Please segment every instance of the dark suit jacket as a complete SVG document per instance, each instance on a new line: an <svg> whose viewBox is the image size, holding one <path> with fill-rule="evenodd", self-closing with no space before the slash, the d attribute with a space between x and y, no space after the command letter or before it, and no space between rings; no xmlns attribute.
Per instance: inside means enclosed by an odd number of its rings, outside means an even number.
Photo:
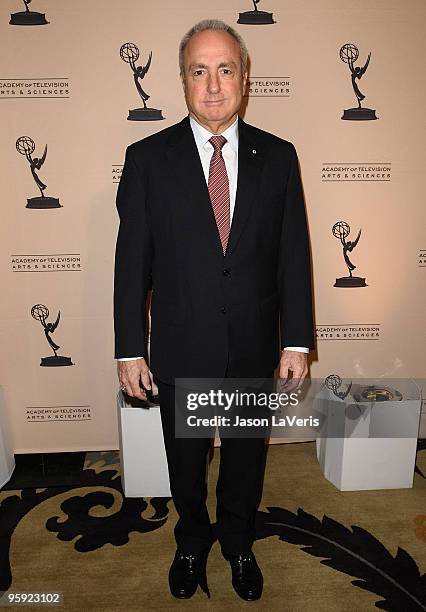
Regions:
<svg viewBox="0 0 426 612"><path fill-rule="evenodd" d="M147 355L145 305L147 292L152 281L151 370L157 379L172 383L174 378L223 377L229 358L235 376L260 377L269 375L279 363L280 345L314 347L309 244L303 196L296 152L292 144L239 120L239 140L237 193L227 252L223 255L206 183L188 116L181 122L129 146L117 195L117 204L120 220L116 251L114 305L116 357Z"/></svg>

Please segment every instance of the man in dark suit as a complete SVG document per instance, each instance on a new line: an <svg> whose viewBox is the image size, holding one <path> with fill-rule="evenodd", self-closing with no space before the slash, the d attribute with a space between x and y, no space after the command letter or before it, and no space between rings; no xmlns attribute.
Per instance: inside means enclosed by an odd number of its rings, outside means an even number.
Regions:
<svg viewBox="0 0 426 612"><path fill-rule="evenodd" d="M189 115L181 122L129 146L117 195L120 226L117 242L115 277L115 329L119 379L122 388L130 395L144 400L153 374L159 388L162 422L173 498L179 518L175 531L177 550L168 576L172 594L181 598L191 597L199 584L207 591L205 572L207 556L214 538L206 506L206 460L211 440L205 438L187 439L174 436L175 379L270 377L279 363L281 378L288 378L290 370L299 387L307 372L307 352L314 347L308 233L296 151L291 143L244 123L238 116L247 78L247 50L239 34L222 22L207 19L193 27L180 43L180 69ZM217 534L224 557L230 562L234 589L245 601L261 597L263 579L252 550L255 516L261 495L266 441L262 438L222 437L220 470L217 486ZM152 283L150 370L147 360L145 302Z"/></svg>

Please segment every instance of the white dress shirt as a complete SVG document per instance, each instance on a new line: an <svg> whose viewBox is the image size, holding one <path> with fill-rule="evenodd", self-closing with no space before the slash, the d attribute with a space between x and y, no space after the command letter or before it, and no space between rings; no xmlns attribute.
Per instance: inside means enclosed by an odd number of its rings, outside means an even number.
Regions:
<svg viewBox="0 0 426 612"><path fill-rule="evenodd" d="M228 177L230 193L230 222L232 223L233 214L235 206L238 174L238 116L230 127L220 134L227 140L222 149L222 156L224 160ZM208 184L210 164L214 149L212 144L209 141L214 134L210 133L207 129L202 126L190 115L190 123L201 162L206 182Z"/></svg>
<svg viewBox="0 0 426 612"><path fill-rule="evenodd" d="M238 115L235 120L221 135L225 137L227 141L222 148L222 154L225 164L229 182L230 196L230 219L231 225L235 206L237 186L238 170ZM202 126L191 116L189 118L190 124L200 158L206 182L208 184L210 164L214 149L212 144L209 141L212 136L217 135L209 132L206 128ZM305 347L286 347L282 350L288 350L308 353L309 349ZM119 361L129 361L137 359L142 357L134 357L130 358L120 358Z"/></svg>

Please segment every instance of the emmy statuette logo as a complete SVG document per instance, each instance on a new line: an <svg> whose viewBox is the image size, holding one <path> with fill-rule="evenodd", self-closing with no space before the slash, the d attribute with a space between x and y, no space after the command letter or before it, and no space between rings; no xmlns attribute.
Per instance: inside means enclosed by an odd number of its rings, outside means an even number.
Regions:
<svg viewBox="0 0 426 612"><path fill-rule="evenodd" d="M355 287L363 287L367 286L365 278L353 276L352 272L357 267L349 260L348 252L352 252L358 243L361 235L361 228L359 231L357 237L354 241L347 241L346 239L349 235L351 230L349 224L343 221L338 221L333 226L332 230L333 236L339 239L343 248L343 256L349 272L349 276L337 278L333 286L342 288Z"/></svg>
<svg viewBox="0 0 426 612"><path fill-rule="evenodd" d="M239 13L239 17L236 23L247 25L265 25L272 24L276 23L273 18L273 14L268 12L259 10L256 5L261 1L259 0L253 0L254 10L241 13Z"/></svg>
<svg viewBox="0 0 426 612"><path fill-rule="evenodd" d="M143 108L139 108L130 110L127 119L134 121L153 121L165 119L163 118L162 111L154 108L147 107L146 101L151 97L145 92L140 83L148 72L151 65L152 57L152 51L150 52L148 60L145 66L136 66L135 62L138 60L140 54L139 49L134 43L127 42L122 45L120 49L120 56L123 61L129 64L133 72L134 82L143 104Z"/></svg>
<svg viewBox="0 0 426 612"><path fill-rule="evenodd" d="M26 157L30 165L32 175L40 191L41 196L27 199L26 208L35 209L45 209L60 208L61 206L58 198L51 197L43 195L46 188L48 186L42 182L36 173L36 170L40 170L45 161L47 154L47 144L41 158L32 158L32 154L35 150L35 143L29 136L21 136L16 142L16 148L18 152Z"/></svg>
<svg viewBox="0 0 426 612"><path fill-rule="evenodd" d="M11 25L28 26L45 25L49 23L46 19L45 14L29 10L28 6L32 0L23 0L25 7L25 11L23 11L11 14L11 17L9 23Z"/></svg>
<svg viewBox="0 0 426 612"><path fill-rule="evenodd" d="M352 86L358 103L358 107L347 109L344 112L341 119L358 121L375 120L379 118L376 115L376 111L372 109L362 107L361 102L365 99L365 95L360 90L357 83L357 79L360 80L366 71L370 62L371 54L370 52L363 67L355 66L354 65L359 56L359 51L355 44L347 43L342 46L340 50L340 59L349 66L351 76Z"/></svg>
<svg viewBox="0 0 426 612"><path fill-rule="evenodd" d="M335 396L341 399L345 399L349 393L351 389L352 385L352 380L345 391L339 390L342 384L342 380L339 376L335 374L331 374L325 379L324 383L327 388L332 391Z"/></svg>
<svg viewBox="0 0 426 612"><path fill-rule="evenodd" d="M50 336L57 328L60 320L60 310L54 323L48 323L47 320L49 316L49 310L44 304L37 304L32 307L31 314L34 319L40 321L43 328L47 340L54 353L54 356L42 357L41 359L40 366L47 367L69 366L74 365L72 362L70 357L65 357L57 354L57 350L61 347L55 343Z"/></svg>

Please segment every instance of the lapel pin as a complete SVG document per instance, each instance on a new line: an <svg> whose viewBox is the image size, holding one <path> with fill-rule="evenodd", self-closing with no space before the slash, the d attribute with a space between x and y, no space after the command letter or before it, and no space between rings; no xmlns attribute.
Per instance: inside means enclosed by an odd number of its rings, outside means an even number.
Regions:
<svg viewBox="0 0 426 612"><path fill-rule="evenodd" d="M256 149L253 149L252 152L255 156L257 152Z"/></svg>

